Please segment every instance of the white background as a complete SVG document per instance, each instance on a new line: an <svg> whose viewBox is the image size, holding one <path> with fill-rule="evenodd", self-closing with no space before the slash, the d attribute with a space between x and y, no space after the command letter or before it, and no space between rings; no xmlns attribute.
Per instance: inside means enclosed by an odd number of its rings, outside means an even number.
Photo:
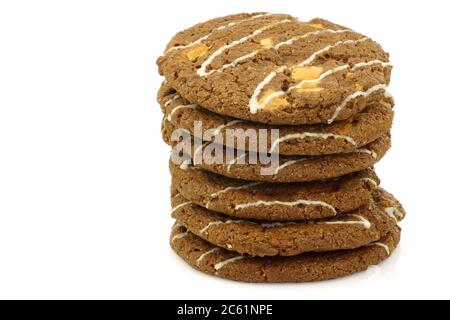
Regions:
<svg viewBox="0 0 450 320"><path fill-rule="evenodd" d="M216 0L194 1L119 1L0 1L0 298L245 298L250 299L375 298L450 298L450 265L449 250L450 230L448 154L449 140L449 24L447 1L311 1ZM168 238L172 222L169 216L169 172L167 168L169 149L160 138L161 113L155 99L161 80L154 62L174 33L195 23L215 17L243 11L268 11L293 14L303 20L319 16L355 29L382 43L395 66L390 90L396 98L396 116L393 132L393 147L377 167L383 185L403 202L408 214L404 222L401 246L388 261L373 271L323 283L261 285L236 283L205 275L190 268L170 250Z"/></svg>

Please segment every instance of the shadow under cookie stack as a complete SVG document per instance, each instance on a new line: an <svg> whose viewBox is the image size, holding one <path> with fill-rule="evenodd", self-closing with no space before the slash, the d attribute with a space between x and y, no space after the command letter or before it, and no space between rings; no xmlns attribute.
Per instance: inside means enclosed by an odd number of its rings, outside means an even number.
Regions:
<svg viewBox="0 0 450 320"><path fill-rule="evenodd" d="M374 41L352 30L321 19L302 22L289 15L279 14L256 13L235 15L214 19L194 26L175 35L158 61L159 71L166 78L157 96L164 114L162 132L165 142L175 148L181 144L173 137L178 132L190 136L192 141L182 144L190 152L183 162L171 160L169 165L172 176L172 216L176 221L169 238L172 248L182 259L198 270L229 279L252 282L299 282L331 279L362 271L387 259L399 243L401 230L396 224L406 215L401 205L391 194L379 187L379 180L373 168L390 147L390 130L393 119L393 100L387 91L392 67L387 53ZM223 139L230 132L243 132L254 131L259 142L256 146L248 140L236 151L235 139ZM219 156L217 162L198 161L198 155L205 155L209 147L217 157L217 150L232 151L233 157ZM263 169L270 165L261 160L251 161L264 150L279 160L268 175Z"/></svg>

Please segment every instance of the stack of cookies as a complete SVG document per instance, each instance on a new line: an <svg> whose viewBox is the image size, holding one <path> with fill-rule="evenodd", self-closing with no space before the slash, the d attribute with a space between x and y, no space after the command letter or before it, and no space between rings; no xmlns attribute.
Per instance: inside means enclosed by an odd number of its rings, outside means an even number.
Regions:
<svg viewBox="0 0 450 320"><path fill-rule="evenodd" d="M170 169L172 176L172 217L177 220L173 227L170 242L173 249L184 260L198 270L233 280L256 282L298 282L330 279L362 271L388 258L399 243L400 229L396 224L406 215L401 205L391 194L379 187L379 180L373 168L390 147L390 130L393 119L393 99L387 92L392 67L388 60L389 56L376 42L348 28L320 19L302 22L286 14L253 13L228 16L198 24L175 35L157 62L161 73L165 78L157 97L164 114L162 133L165 141L173 147Z"/></svg>

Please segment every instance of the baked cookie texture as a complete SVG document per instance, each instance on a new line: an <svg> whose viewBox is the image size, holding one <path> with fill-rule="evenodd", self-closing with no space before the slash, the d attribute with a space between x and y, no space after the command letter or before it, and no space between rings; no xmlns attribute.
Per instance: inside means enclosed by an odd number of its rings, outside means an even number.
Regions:
<svg viewBox="0 0 450 320"><path fill-rule="evenodd" d="M294 221L272 222L253 220L241 220L228 217L191 203L183 206L173 212L172 217L197 236L217 246L252 256L289 256L296 255L306 252L318 252L351 249L363 246L380 239L396 226L397 222L404 218L405 213L401 205L396 208L396 215L394 216L385 211L384 204L396 201L397 200L383 190L379 189L375 191L372 199L357 209L346 213L338 215L334 218L309 221ZM180 194L175 194L172 199L173 207L187 202Z"/></svg>
<svg viewBox="0 0 450 320"><path fill-rule="evenodd" d="M201 132L203 136L208 137L207 132L211 133L208 141L212 141L220 134L225 135L227 129L255 130L257 137L260 129L267 129L268 135L266 150L273 150L277 149L280 154L287 155L319 155L339 153L359 148L375 140L390 131L393 119L393 100L384 98L371 103L359 113L347 120L335 122L329 125L278 126L261 124L219 115L192 103L186 100L167 84L162 84L158 96L158 101L164 114L163 127L169 126L164 132L164 141L170 142L171 129L186 129L194 136L195 121L202 121ZM258 152L256 148L246 140L243 149L247 151ZM278 138L272 142L270 129L277 129L279 133ZM229 147L237 145L236 138ZM225 144L230 141L224 140Z"/></svg>
<svg viewBox="0 0 450 320"><path fill-rule="evenodd" d="M331 180L300 183L274 183L247 181L230 178L203 170L188 169L184 170L170 161L170 170L172 174L172 184L177 194L200 206L232 217L244 219L255 219L271 221L288 221L322 219L335 216L340 213L354 210L370 202L372 190L378 185L379 180L374 171L369 169Z"/></svg>
<svg viewBox="0 0 450 320"><path fill-rule="evenodd" d="M173 149L168 168L172 176L170 216L176 221L170 236L170 246L182 259L197 270L227 279L249 282L305 282L331 279L362 271L387 259L400 242L400 228L398 224L406 215L405 209L394 196L382 188L374 167L391 147L391 129L394 118L394 100L387 90L392 68L388 55L378 43L352 29L318 18L303 23L291 15L261 12L236 14L199 23L178 33L169 41L164 52L157 60L160 74L165 78L157 94L157 100L163 116L161 127L162 139ZM254 138L238 141L242 132L254 132ZM229 132L239 132L237 136L224 140ZM264 155L277 161L268 163Z"/></svg>
<svg viewBox="0 0 450 320"><path fill-rule="evenodd" d="M391 66L388 54L373 40L348 28L320 19L303 22L289 15L264 13L234 15L215 19L196 25L177 34L169 43L165 52L157 61L161 75L185 98L218 114L264 123L279 124L308 124L327 123L347 119L363 109L368 103L384 96L390 79Z"/></svg>
<svg viewBox="0 0 450 320"><path fill-rule="evenodd" d="M378 264L390 256L397 246L400 240L400 229L397 225L386 235L377 241L355 249L331 251L320 253L309 253L286 257L281 256L273 257L253 257L239 254L229 250L225 250L199 238L179 224L175 224L171 234L170 243L175 252L185 261L193 267L204 272L228 279L246 282L304 282L326 280L337 278L366 270L370 266Z"/></svg>

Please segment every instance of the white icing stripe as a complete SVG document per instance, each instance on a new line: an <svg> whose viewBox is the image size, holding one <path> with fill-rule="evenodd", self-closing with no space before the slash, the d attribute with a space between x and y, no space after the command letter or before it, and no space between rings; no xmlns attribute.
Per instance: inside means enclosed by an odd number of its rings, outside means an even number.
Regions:
<svg viewBox="0 0 450 320"><path fill-rule="evenodd" d="M283 46L288 45L292 45L295 41L306 38L310 36L319 35L317 34L326 33L335 33L333 34L345 33L349 32L350 33L354 33L354 31L347 29L340 29L336 30L330 29L324 29L320 30L309 32L303 35L294 37L282 42L281 42L274 46L275 49L278 49Z"/></svg>
<svg viewBox="0 0 450 320"><path fill-rule="evenodd" d="M241 204L235 206L235 210L239 210L257 206L264 206L279 205L292 207L300 204L303 205L321 206L329 209L334 213L336 213L336 209L328 203L321 201L298 199L300 200L292 201L280 201L276 200L272 201L268 201L260 200L258 201Z"/></svg>
<svg viewBox="0 0 450 320"><path fill-rule="evenodd" d="M226 265L230 263L234 262L238 260L244 259L244 256L237 256L232 258L231 258L218 263L214 264L214 269L217 271L221 269Z"/></svg>
<svg viewBox="0 0 450 320"><path fill-rule="evenodd" d="M259 100L259 96L266 85L268 85L277 74L287 69L287 67L283 67L279 69L268 74L264 80L258 84L251 98L250 97L249 105L250 111L253 115L254 114L259 110L262 108L261 105L258 100Z"/></svg>
<svg viewBox="0 0 450 320"><path fill-rule="evenodd" d="M276 175L282 170L296 163L304 161L310 159L308 158L300 158L302 159L291 160L284 163L276 167L273 171L272 175Z"/></svg>
<svg viewBox="0 0 450 320"><path fill-rule="evenodd" d="M207 256L217 251L220 251L221 249L217 247L215 247L212 249L207 251L200 255L198 259L196 261L197 266L199 266L202 260Z"/></svg>
<svg viewBox="0 0 450 320"><path fill-rule="evenodd" d="M394 99L392 94L390 92L386 91L384 93L385 98L387 98L393 100Z"/></svg>
<svg viewBox="0 0 450 320"><path fill-rule="evenodd" d="M180 223L176 222L172 227L172 230L179 227L183 227ZM179 195L178 193L177 196Z"/></svg>
<svg viewBox="0 0 450 320"><path fill-rule="evenodd" d="M314 53L307 59L295 67L301 67L307 65L311 63L320 55L330 50L331 49L341 45L354 44L356 44L370 40L366 37L365 37L355 40L351 40L339 41L332 45L329 45L319 50Z"/></svg>
<svg viewBox="0 0 450 320"><path fill-rule="evenodd" d="M365 218L360 215L354 214L348 214L348 216L350 216L360 219L361 222L364 227L364 228L369 229L371 228L371 224L370 221L369 221Z"/></svg>
<svg viewBox="0 0 450 320"><path fill-rule="evenodd" d="M270 83L275 76L280 73L283 72L289 68L302 67L311 63L320 55L327 51L331 50L331 49L341 45L356 44L368 40L367 36L356 40L351 40L339 41L331 45L326 46L317 51L312 54L305 60L299 64L290 67L286 66L279 67L276 71L271 72L262 82L258 84L249 102L250 112L254 114L259 110L264 108L270 100L274 98L272 94L268 96L264 99L262 103L259 103L259 96L266 85Z"/></svg>
<svg viewBox="0 0 450 320"><path fill-rule="evenodd" d="M240 224L240 223L247 224L255 224L257 223L247 220L236 220L228 219L230 220L222 221L213 221L208 223L205 227L200 230L200 234L202 234L206 232L211 226L225 224L235 224L233 223Z"/></svg>
<svg viewBox="0 0 450 320"><path fill-rule="evenodd" d="M180 233L172 237L174 238L171 239L171 243L172 243L176 240L180 239L187 236L189 233L187 230L186 232Z"/></svg>
<svg viewBox="0 0 450 320"><path fill-rule="evenodd" d="M205 206L207 208L209 208L210 202L221 194L225 193L232 190L239 190L252 187L255 186L259 185L263 182L253 182L238 186L231 186L223 189L211 194Z"/></svg>
<svg viewBox="0 0 450 320"><path fill-rule="evenodd" d="M371 224L368 220L363 217L359 215L353 214L348 214L348 216L350 216L354 217L358 219L357 221L352 220L348 221L321 221L316 223L319 224L336 225L349 224L358 224L363 225L364 228L369 229L370 229L371 225Z"/></svg>
<svg viewBox="0 0 450 320"><path fill-rule="evenodd" d="M402 218L403 216L403 214L397 208L393 207L386 207L388 208L384 208L384 212L389 215L389 216L397 221L398 221L398 217Z"/></svg>
<svg viewBox="0 0 450 320"><path fill-rule="evenodd" d="M288 19L283 19L285 20L278 21L256 30L251 33L251 34L241 38L221 47L214 52L205 60L201 66L197 71L197 74L202 77L210 74L212 71L205 71L211 63L219 56L224 52L255 37L259 35L266 30L267 30L281 24L290 22L292 21Z"/></svg>
<svg viewBox="0 0 450 320"><path fill-rule="evenodd" d="M368 245L369 246L378 246L384 248L384 249L389 257L390 253L390 249L389 246L383 243L379 242L375 242Z"/></svg>
<svg viewBox="0 0 450 320"><path fill-rule="evenodd" d="M168 100L164 103L164 107L166 107L175 100L181 97L179 94L177 94L175 95L170 99Z"/></svg>
<svg viewBox="0 0 450 320"><path fill-rule="evenodd" d="M317 35L323 33L336 33L353 32L355 31L344 29L340 30L325 29L316 31L309 32L301 36L297 36L284 41L280 42L275 45L264 46L264 48L255 50L245 55L241 56L217 69L211 69L207 75L209 75L215 72L222 72L227 69L234 67L240 63L244 61L248 60L254 57L262 50L273 49L278 50L281 46L292 45L296 41L303 38L306 38L313 35Z"/></svg>
<svg viewBox="0 0 450 320"><path fill-rule="evenodd" d="M272 13L269 13L265 14L261 14L253 16L247 19L244 19L231 22L225 25L220 26L204 36L194 41L187 45L181 45L175 46L165 51L167 52L164 53L168 53L172 51L177 50L189 48L198 44L206 40L215 32L220 30L224 30L231 27L247 21L250 21L259 18L271 15L273 15Z"/></svg>
<svg viewBox="0 0 450 320"><path fill-rule="evenodd" d="M378 156L377 153L369 149L365 148L361 148L359 149L351 150L348 152L343 152L346 153L363 153L371 155L375 160Z"/></svg>
<svg viewBox="0 0 450 320"><path fill-rule="evenodd" d="M317 79L303 80L299 82L299 83L288 88L287 90L274 92L269 95L265 98L263 102L260 106L260 109L262 109L274 99L285 95L296 89L301 88L304 84L311 83L318 83L330 75L350 69L354 71L361 68L374 65L379 64L384 67L393 65L391 63L385 62L378 60L370 60L372 61L357 63L352 67L348 64L347 64L328 70L320 75Z"/></svg>
<svg viewBox="0 0 450 320"><path fill-rule="evenodd" d="M302 162L306 160L310 160L312 158L307 157L294 160L290 160L276 167L271 174L272 175L276 175L282 170L288 167L297 163ZM363 153L371 155L375 160L378 156L377 153L373 151L366 148L361 148L359 149L352 150L341 152L344 153ZM227 172L230 173L232 165L233 165L241 158L247 155L247 153L244 154L234 159L228 164L227 168ZM272 152L272 148L271 151L269 152Z"/></svg>
<svg viewBox="0 0 450 320"><path fill-rule="evenodd" d="M368 62L363 62L357 63L353 66L351 70L354 71L360 68L364 68L365 67L374 65L379 64L384 68L387 67L391 67L393 66L392 63L387 62L375 59Z"/></svg>
<svg viewBox="0 0 450 320"><path fill-rule="evenodd" d="M227 172L230 173L231 169L232 166L238 162L241 158L245 158L247 154L247 152L244 153L237 157L232 160L227 166Z"/></svg>
<svg viewBox="0 0 450 320"><path fill-rule="evenodd" d="M179 209L187 205L193 204L192 203L192 201L188 201L183 203L182 203L173 208L170 212L170 214L172 214Z"/></svg>
<svg viewBox="0 0 450 320"><path fill-rule="evenodd" d="M366 97L380 90L386 91L387 87L385 84L380 84L373 86L365 91L357 91L350 95L346 97L344 101L338 106L337 106L333 115L327 122L330 124L335 120L340 113L346 106L349 102L359 97Z"/></svg>
<svg viewBox="0 0 450 320"><path fill-rule="evenodd" d="M348 136L329 133L319 133L303 132L305 133L301 133L289 134L284 136L276 139L272 145L270 151L268 152L272 153L279 145L282 142L293 139L304 139L308 137L314 138L329 139L329 138L342 139L354 145L356 145L356 143L353 138L352 138Z"/></svg>
<svg viewBox="0 0 450 320"><path fill-rule="evenodd" d="M210 222L203 228L199 231L201 235L202 234L205 233L211 226L215 225L219 225L225 223L222 221L214 221Z"/></svg>
<svg viewBox="0 0 450 320"><path fill-rule="evenodd" d="M213 135L216 136L220 133L220 131L227 127L240 123L242 123L245 121L241 120L233 120L219 126L214 129Z"/></svg>
<svg viewBox="0 0 450 320"><path fill-rule="evenodd" d="M171 113L167 116L167 119L170 123L173 115L181 109L185 108L196 109L197 107L197 105L195 104L191 104L187 105L180 105L172 109Z"/></svg>

